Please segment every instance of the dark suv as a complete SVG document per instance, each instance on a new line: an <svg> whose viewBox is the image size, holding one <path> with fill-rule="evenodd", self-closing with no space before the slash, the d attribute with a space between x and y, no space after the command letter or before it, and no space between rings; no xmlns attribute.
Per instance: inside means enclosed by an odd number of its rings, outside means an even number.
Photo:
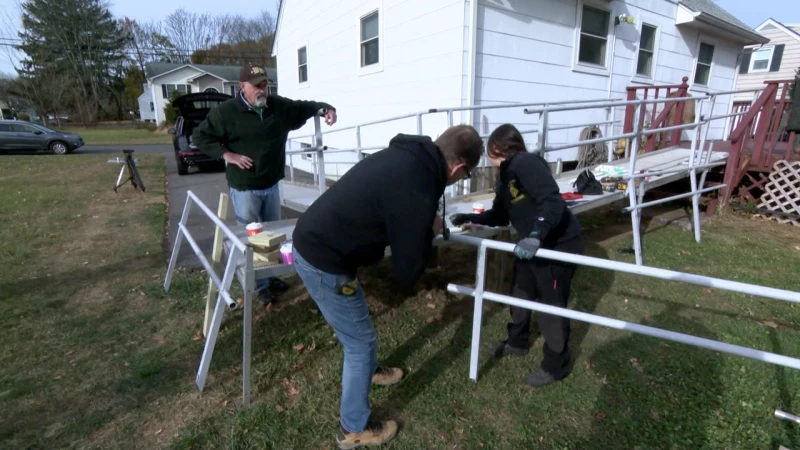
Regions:
<svg viewBox="0 0 800 450"><path fill-rule="evenodd" d="M190 166L195 166L201 169L206 168L220 170L225 170L225 161L213 159L202 153L192 143L192 135L194 128L202 122L210 110L233 96L227 94L202 92L183 95L175 99L172 103L179 110L180 114L176 121L175 127L169 129L169 133L173 135L173 143L178 171L179 175L186 175Z"/></svg>
<svg viewBox="0 0 800 450"><path fill-rule="evenodd" d="M59 155L67 154L84 145L84 140L77 134L62 132L29 122L16 120L0 120L0 150L30 150L34 151L47 150Z"/></svg>

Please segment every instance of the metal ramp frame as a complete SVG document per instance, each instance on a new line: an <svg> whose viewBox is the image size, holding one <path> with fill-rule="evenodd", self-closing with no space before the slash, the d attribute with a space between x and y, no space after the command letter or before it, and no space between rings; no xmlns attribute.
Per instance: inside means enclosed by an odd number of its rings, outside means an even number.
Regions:
<svg viewBox="0 0 800 450"><path fill-rule="evenodd" d="M292 138L313 138L313 146L299 150L286 150L290 167L289 181L282 181L282 205L302 213L326 188L328 179L325 175L325 154L338 153L353 153L359 161L384 147L361 146L361 128L415 117L417 134L423 134L422 116L446 113L448 126L453 126L454 112L516 108L522 108L524 114L538 116L538 128L520 131L524 134L536 134L536 153L542 154L586 145L612 142L625 147L625 159L613 160L612 147L608 151L608 164L626 169L622 177L628 181L628 188L623 192L605 193L600 196L587 196L570 207L577 214L617 201L628 199L628 206L623 210L630 213L634 238L634 248L637 264L643 265L640 224L642 208L676 200L691 197L695 240L701 243L700 216L700 199L703 194L726 188L726 184L704 187L709 170L726 165L728 152L713 152L714 142L708 140L710 124L716 121L725 121L746 114L747 111L709 117L703 116L703 105L708 103L712 112L719 96L730 95L739 91L711 93L704 97L684 97L632 100L591 100L544 103L480 106L434 109L322 132L319 117L315 117L315 134ZM595 139L571 141L554 145L549 143L548 136L552 131L583 127L588 124L548 126L553 114L595 109L604 110L608 119L617 108L634 112L634 129L627 133L611 134ZM697 102L694 122L646 129L640 119L649 107L668 106L686 102ZM689 148L672 147L640 155L640 142L649 136L685 130L695 131ZM687 177L691 180L691 190L686 193L645 203L643 199L647 190ZM472 194L469 180L464 180L451 186L444 195L450 198L447 214L469 211L469 205L460 201ZM313 155L314 185L295 183L293 157L305 154ZM330 149L322 143L324 134L354 131L355 147L346 149ZM562 192L572 192L571 180L580 172L560 173L561 160L557 162L556 178ZM491 135L485 123L480 135L485 139ZM610 130L618 121L609 120L602 122ZM488 157L485 152L481 167L488 167Z"/></svg>

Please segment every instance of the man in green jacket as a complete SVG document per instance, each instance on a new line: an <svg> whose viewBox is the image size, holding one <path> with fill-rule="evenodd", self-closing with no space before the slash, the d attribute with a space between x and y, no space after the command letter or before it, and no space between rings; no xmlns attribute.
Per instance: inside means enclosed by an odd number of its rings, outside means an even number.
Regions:
<svg viewBox="0 0 800 450"><path fill-rule="evenodd" d="M327 125L333 125L337 120L335 108L324 102L292 100L276 95L267 95L268 77L263 68L247 63L240 71L240 93L211 110L205 119L193 132L193 142L201 152L213 158L226 160L226 176L237 222L240 226L253 222L275 221L280 219L280 200L279 181L284 178L286 161L285 149L289 132L300 128L321 110ZM282 291L289 287L277 277L255 283L258 299L267 304L275 299L271 290Z"/></svg>

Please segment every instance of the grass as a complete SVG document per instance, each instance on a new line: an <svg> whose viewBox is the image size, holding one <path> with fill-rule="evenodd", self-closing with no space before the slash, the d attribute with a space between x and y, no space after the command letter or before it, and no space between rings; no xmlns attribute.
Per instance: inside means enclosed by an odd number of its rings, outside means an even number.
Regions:
<svg viewBox="0 0 800 450"><path fill-rule="evenodd" d="M134 129L122 128L118 129L90 128L78 128L66 128L62 131L79 134L82 137L87 145L143 145L158 144L167 145L172 143L172 135L154 132L144 129Z"/></svg>
<svg viewBox="0 0 800 450"><path fill-rule="evenodd" d="M235 410L241 379L241 312L226 313L204 393L198 393L193 383L203 345L199 335L206 281L200 274L179 273L169 293L164 293L164 156L142 155L139 166L149 192L140 195L127 188L117 198L111 190L116 170L102 158L78 154L68 161L49 156L0 158L0 239L5 243L0 253L0 329L4 330L0 358L0 448L12 448L333 449L340 394L342 353L331 331L296 278L274 309L256 308L253 331L253 387L257 402L249 410ZM479 382L468 381L472 301L445 293L446 283L472 284L474 275L474 249L442 249L442 270L425 274L415 297L401 299L387 282L388 262L364 271L362 276L378 334L380 362L403 367L409 375L401 384L372 390L374 416L399 418L403 429L389 449L517 448L534 449L767 449L800 447L796 425L773 418L773 409L800 411L800 373L750 360L576 322L571 326L575 365L572 375L561 383L537 391L524 387L524 377L540 362L542 341L538 336L528 357L494 361L481 354ZM800 307L793 304L581 267L573 283L572 308L788 355L800 350ZM792 227L727 215L705 226L703 246L694 243L690 231L653 224L645 236L646 264L798 291L799 242ZM591 255L630 262L633 257L617 250L631 245L629 235L617 233L628 226L612 216L583 217ZM503 306L486 306L482 345L503 338L509 314ZM57 169L73 175L69 180L35 184Z"/></svg>

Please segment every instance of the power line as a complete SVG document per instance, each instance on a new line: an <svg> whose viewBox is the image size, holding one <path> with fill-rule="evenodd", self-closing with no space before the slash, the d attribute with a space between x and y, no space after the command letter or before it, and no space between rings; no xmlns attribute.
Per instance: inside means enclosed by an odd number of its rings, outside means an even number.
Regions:
<svg viewBox="0 0 800 450"><path fill-rule="evenodd" d="M142 51L134 49L123 49L116 51L119 54L134 57L161 57L190 58L194 56L199 56L223 58L247 58L260 59L258 58L270 59L268 47L265 47L264 53L237 52L234 50L195 50L190 53L184 53L177 50L167 49L152 49L148 51ZM48 50L54 53L63 53L74 49L64 46L41 46L38 48ZM24 52L21 48L19 44L12 44L0 42L0 47L11 47Z"/></svg>

